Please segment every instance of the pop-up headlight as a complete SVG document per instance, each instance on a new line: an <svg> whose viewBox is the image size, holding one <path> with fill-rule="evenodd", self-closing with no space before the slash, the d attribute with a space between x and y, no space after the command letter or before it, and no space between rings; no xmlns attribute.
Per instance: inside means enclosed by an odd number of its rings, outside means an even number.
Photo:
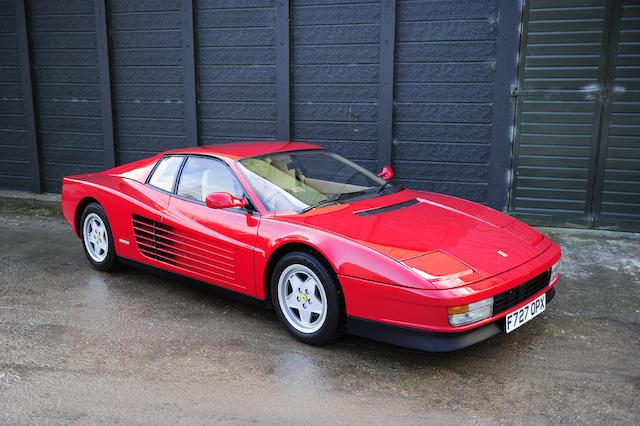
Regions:
<svg viewBox="0 0 640 426"><path fill-rule="evenodd" d="M472 283L484 277L464 263L443 251L437 250L426 254L403 260L402 263L407 266L418 275L433 284L436 288L443 289L453 288Z"/></svg>

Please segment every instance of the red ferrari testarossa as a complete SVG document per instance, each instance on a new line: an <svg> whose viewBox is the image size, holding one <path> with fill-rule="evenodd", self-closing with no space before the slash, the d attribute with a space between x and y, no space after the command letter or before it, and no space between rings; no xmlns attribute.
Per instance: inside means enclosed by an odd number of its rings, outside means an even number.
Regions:
<svg viewBox="0 0 640 426"><path fill-rule="evenodd" d="M390 183L393 172L387 166L379 177L349 161L318 146L294 142L254 142L170 150L153 157L100 172L64 177L62 189L62 208L64 216L83 243L87 257L94 267L105 272L122 263L142 265L212 285L248 300L273 307L279 319L294 337L309 344L323 344L346 332L402 346L429 351L453 351L503 332L509 333L544 311L555 293L561 249L546 236L515 219L485 206L449 196L407 189Z"/></svg>

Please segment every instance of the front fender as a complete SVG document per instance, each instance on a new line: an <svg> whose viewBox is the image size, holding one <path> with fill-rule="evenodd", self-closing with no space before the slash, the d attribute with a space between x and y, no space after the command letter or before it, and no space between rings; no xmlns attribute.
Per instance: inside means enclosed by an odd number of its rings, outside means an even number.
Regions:
<svg viewBox="0 0 640 426"><path fill-rule="evenodd" d="M379 252L357 242L333 233L304 224L288 221L273 217L264 217L261 222L258 234L257 247L263 254L258 260L256 268L258 287L266 288L265 273L268 262L272 255L282 246L293 243L306 245L318 252L327 260L337 274L391 285L422 289L434 289L431 283L420 277L406 266Z"/></svg>

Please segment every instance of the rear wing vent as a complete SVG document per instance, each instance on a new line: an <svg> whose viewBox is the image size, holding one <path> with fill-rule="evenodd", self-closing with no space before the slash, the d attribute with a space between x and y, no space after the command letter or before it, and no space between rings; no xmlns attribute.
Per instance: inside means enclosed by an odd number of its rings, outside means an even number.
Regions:
<svg viewBox="0 0 640 426"><path fill-rule="evenodd" d="M404 202L383 207L355 212L356 215L361 216L369 216L383 213L407 207L412 206L419 203L419 201L415 199L409 200Z"/></svg>

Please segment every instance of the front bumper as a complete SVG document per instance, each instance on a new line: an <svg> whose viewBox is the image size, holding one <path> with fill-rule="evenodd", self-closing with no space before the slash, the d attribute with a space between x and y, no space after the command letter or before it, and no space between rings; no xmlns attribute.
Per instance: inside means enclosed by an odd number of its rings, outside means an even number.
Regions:
<svg viewBox="0 0 640 426"><path fill-rule="evenodd" d="M350 316L347 320L347 331L352 334L378 341L412 349L431 352L452 352L472 345L504 332L504 317L471 330L456 332L436 332L419 329L397 326ZM555 286L547 291L547 303L552 300L556 293Z"/></svg>
<svg viewBox="0 0 640 426"><path fill-rule="evenodd" d="M507 314L506 310L478 322L452 328L448 320L448 307L469 304L509 291L540 276L551 268L560 259L560 248L554 244L538 256L520 266L491 277L467 285L446 289L415 288L378 282L346 275L338 275L343 292L347 316L354 317L411 329L419 329L431 332L458 333L471 330L495 321ZM553 280L548 289L540 289L535 292L540 295L554 286L557 280ZM516 308L510 305L507 309Z"/></svg>

